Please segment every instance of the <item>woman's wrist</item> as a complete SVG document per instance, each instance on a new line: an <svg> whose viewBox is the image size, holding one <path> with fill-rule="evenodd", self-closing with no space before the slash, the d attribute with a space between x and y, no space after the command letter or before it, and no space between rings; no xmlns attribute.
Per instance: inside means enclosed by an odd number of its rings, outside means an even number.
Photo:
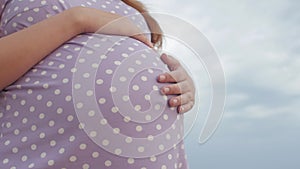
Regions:
<svg viewBox="0 0 300 169"><path fill-rule="evenodd" d="M80 34L86 32L86 27L87 27L86 23L86 19L84 15L84 11L86 10L82 9L85 7L74 7L70 9L69 9L64 12L66 16L66 19L70 22L71 28L75 33L76 34Z"/></svg>
<svg viewBox="0 0 300 169"><path fill-rule="evenodd" d="M92 8L84 7L76 7L69 9L70 12L70 16L74 25L77 29L76 30L80 33L88 33L86 32L94 33L96 32L102 27L108 23L119 18L121 16L114 14L110 13L96 9Z"/></svg>
<svg viewBox="0 0 300 169"><path fill-rule="evenodd" d="M126 17L122 17L121 15L115 14L108 12L102 11L94 8L84 7L75 7L68 10L67 12L69 17L71 18L72 23L70 28L75 27L76 34L85 33L94 33L114 35L127 36L134 38L144 43L152 48L153 44L149 40L135 24L131 20Z"/></svg>

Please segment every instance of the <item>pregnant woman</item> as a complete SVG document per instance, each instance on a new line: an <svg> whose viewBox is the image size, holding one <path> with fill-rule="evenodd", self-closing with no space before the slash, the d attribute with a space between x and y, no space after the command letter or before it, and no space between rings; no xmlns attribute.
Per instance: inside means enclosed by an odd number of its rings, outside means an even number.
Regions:
<svg viewBox="0 0 300 169"><path fill-rule="evenodd" d="M23 169L27 168L46 169L80 168L103 169L171 169L188 167L184 150L183 137L183 113L191 109L194 98L194 87L191 79L176 60L169 56L163 55L160 59L157 53L152 49L153 44L159 46L161 42L161 36L153 32L151 38L142 33L153 31L159 32L159 27L149 14L136 15L146 11L141 4L135 1L102 0L0 0L1 25L0 30L0 86L1 90L0 99L0 169ZM120 20L121 16L128 16L128 18ZM171 69L169 73L164 63Z"/></svg>

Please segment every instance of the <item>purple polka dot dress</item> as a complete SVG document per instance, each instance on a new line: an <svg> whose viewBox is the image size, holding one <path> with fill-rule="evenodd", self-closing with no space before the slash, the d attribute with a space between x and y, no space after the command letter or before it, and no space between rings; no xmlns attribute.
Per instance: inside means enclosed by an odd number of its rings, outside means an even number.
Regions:
<svg viewBox="0 0 300 169"><path fill-rule="evenodd" d="M0 92L0 169L25 169L29 168L40 169L181 169L188 169L183 141L184 132L183 123L183 116L178 114L175 109L168 107L167 101L168 97L160 94L159 89L163 85L156 82L157 75L168 70L166 66L160 59L158 54L139 41L127 37L96 34L80 34L66 42L33 67L23 76L14 83ZM138 15L136 10L119 0L0 0L1 10L0 37L4 37L72 7L79 6L90 7L126 16L147 33L148 27L142 16Z"/></svg>

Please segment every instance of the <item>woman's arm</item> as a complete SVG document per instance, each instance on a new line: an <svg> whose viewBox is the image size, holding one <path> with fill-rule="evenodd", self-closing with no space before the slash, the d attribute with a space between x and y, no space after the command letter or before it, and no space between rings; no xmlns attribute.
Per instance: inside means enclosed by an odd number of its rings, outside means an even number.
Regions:
<svg viewBox="0 0 300 169"><path fill-rule="evenodd" d="M70 10L49 18L49 19L43 21L30 27L2 38L0 40L0 88L1 90L5 87L13 82L21 76L39 61L57 47L67 40L81 32L80 25L75 16ZM58 25L60 26L53 26Z"/></svg>
<svg viewBox="0 0 300 169"><path fill-rule="evenodd" d="M134 8L141 13L146 21L151 33L151 41L156 47L161 48L162 46L162 39L163 33L159 25L155 19L151 16L145 6L140 2L136 0L121 0L125 3L130 6Z"/></svg>
<svg viewBox="0 0 300 169"><path fill-rule="evenodd" d="M58 14L25 29L7 36L0 39L0 91L7 86L19 78L38 62L66 41L78 34L85 32L97 32L99 28L116 19L120 18L120 16L91 8L75 7ZM129 22L127 29L120 31L120 27L117 26L103 33L123 35L132 35L132 31L135 26ZM133 37L151 46L146 37L142 35L137 35Z"/></svg>

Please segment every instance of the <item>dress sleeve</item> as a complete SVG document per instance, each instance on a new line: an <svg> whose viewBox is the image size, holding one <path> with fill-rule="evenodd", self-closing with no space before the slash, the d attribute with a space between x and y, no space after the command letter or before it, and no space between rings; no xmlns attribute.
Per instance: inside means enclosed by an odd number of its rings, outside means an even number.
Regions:
<svg viewBox="0 0 300 169"><path fill-rule="evenodd" d="M5 7L6 1L7 0L0 0L0 39L3 35L2 26L1 22L2 24L1 20L2 22L2 13Z"/></svg>
<svg viewBox="0 0 300 169"><path fill-rule="evenodd" d="M0 0L0 17L1 17L3 9L4 9L6 2L6 0Z"/></svg>

